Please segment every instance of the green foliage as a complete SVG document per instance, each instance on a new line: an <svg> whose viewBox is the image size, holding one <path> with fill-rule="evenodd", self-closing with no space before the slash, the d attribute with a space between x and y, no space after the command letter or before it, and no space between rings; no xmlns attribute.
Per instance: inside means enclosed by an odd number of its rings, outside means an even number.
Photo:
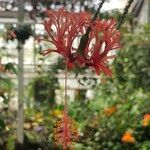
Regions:
<svg viewBox="0 0 150 150"><path fill-rule="evenodd" d="M2 118L0 118L0 132L5 128L5 124Z"/></svg>
<svg viewBox="0 0 150 150"><path fill-rule="evenodd" d="M35 77L34 83L34 87L33 85L34 91L34 96L35 100L41 102L45 101L49 101L51 103L55 103L55 90L58 86L58 82L56 77L55 79L51 74L51 76L47 75L49 76L40 76L36 78Z"/></svg>
<svg viewBox="0 0 150 150"><path fill-rule="evenodd" d="M114 73L114 79L107 79L106 77L102 77L107 83L100 83L95 90L95 96L94 100L84 104L83 102L77 102L71 105L70 109L70 113L75 119L78 123L80 128L81 134L80 145L80 149L112 149L116 150L125 149L133 149L149 150L150 126L144 127L142 123L144 114L150 114L150 100L149 102L150 95L149 91L150 79L150 66L149 68L150 61L149 57L150 53L150 41L149 26L145 26L140 28L140 34L134 33L128 33L123 37L123 41L124 45L122 50L118 52L118 56L114 63L113 71ZM135 144L122 143L122 137L126 131L132 132L136 142ZM79 146L77 143L77 147Z"/></svg>
<svg viewBox="0 0 150 150"><path fill-rule="evenodd" d="M12 87L13 87L13 84L7 73L12 73L17 74L18 72L18 70L17 65L13 64L14 63L10 63L2 64L0 62L0 68L1 66L0 71L0 98L1 102L0 105L3 105L1 106L0 107L0 137L4 137L2 138L0 138L0 150L2 146L3 149L4 147L3 143L5 143L5 136L3 135L6 135L6 130L5 130L6 128L7 120L6 118L8 117L7 114L8 103L10 99ZM5 55L2 53L0 53L0 58L1 58Z"/></svg>
<svg viewBox="0 0 150 150"><path fill-rule="evenodd" d="M96 91L96 99L93 100L86 104L81 103L81 101L71 105L70 109L70 113L73 118L77 121L81 134L80 143L82 143L82 148L94 147L94 149L125 149L128 144L123 144L121 140L122 137L125 132L129 130L133 131L133 136L134 134L136 141L137 139L137 144L131 144L130 147L134 149L138 148L142 145L144 141L148 140L150 135L146 135L146 133L149 133L150 128L145 129L142 125L143 114L150 112L144 112L140 111L143 110L143 105L144 101L148 101L149 99L148 95L146 95L140 90L132 94L127 96L128 99L124 100L123 99L121 100L117 93L113 93L109 95L106 95L105 91L99 87ZM105 110L112 107L116 107L116 110L111 114L110 115L106 113Z"/></svg>
<svg viewBox="0 0 150 150"><path fill-rule="evenodd" d="M114 68L116 73L115 75L119 83L122 84L122 88L126 89L131 92L136 89L141 88L145 91L150 91L150 66L149 68L150 62L149 56L150 54L150 33L148 29L149 28L148 24L146 27L146 24L143 28L142 26L139 32L138 30L138 33L129 33L125 35L124 40L124 46L123 50L118 53L118 57L116 62L115 60L115 66Z"/></svg>
<svg viewBox="0 0 150 150"><path fill-rule="evenodd" d="M13 73L17 75L18 71L18 69L17 65L16 65L12 63L8 63L4 65L3 64L4 68L3 72L0 72L0 98L1 96L4 100L4 103L7 103L10 97L9 98L10 94L13 84L10 79L7 75L6 73L9 72L9 73Z"/></svg>
<svg viewBox="0 0 150 150"><path fill-rule="evenodd" d="M8 71L13 73L17 75L18 73L18 66L15 64L11 63L7 63L6 65L5 63L5 71Z"/></svg>
<svg viewBox="0 0 150 150"><path fill-rule="evenodd" d="M28 87L29 87L29 92L28 90L29 95L29 99L30 98L34 97L34 99L36 102L40 102L42 104L49 103L51 107L52 106L56 105L55 104L55 89L58 89L59 87L58 80L56 76L56 74L58 71L58 69L62 69L63 65L62 67L62 63L61 61L58 61L55 65L51 67L49 71L44 74L46 75L39 75L31 81ZM60 63L61 65L59 65Z"/></svg>

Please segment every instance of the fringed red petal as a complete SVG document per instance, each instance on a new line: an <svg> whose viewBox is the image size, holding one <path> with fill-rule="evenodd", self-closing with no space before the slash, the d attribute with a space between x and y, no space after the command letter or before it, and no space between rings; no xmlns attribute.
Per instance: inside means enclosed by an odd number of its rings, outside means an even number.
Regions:
<svg viewBox="0 0 150 150"><path fill-rule="evenodd" d="M45 12L47 16L46 22L45 20L44 22L44 26L51 39L50 38L50 43L51 43L56 46L56 50L51 50L49 49L44 51L42 55L46 55L51 52L56 52L63 56L68 62L67 67L68 65L68 69L73 69L76 65L80 67L80 68L85 67L90 67L88 66L95 68L96 73L99 74L102 72L107 75L111 77L112 73L107 67L106 63L111 56L107 56L110 51L113 50L117 49L121 47L120 42L120 33L116 28L116 21L112 19L108 20L102 20L98 19L94 21L91 23L92 18L90 14L85 12L77 13L71 12L67 12L64 8L60 8L58 11L50 10L46 10ZM75 49L73 46L74 39L85 34L86 30L90 25L91 29L86 47L86 48L81 51L84 51L80 54L78 50L74 51ZM52 26L55 26L55 29L52 30ZM106 64L104 65L99 65L101 64Z"/></svg>
<svg viewBox="0 0 150 150"><path fill-rule="evenodd" d="M70 148L73 146L73 142L78 140L78 135L77 126L73 119L65 115L65 112L62 116L62 117L59 121L58 120L54 129L54 135L55 143L59 145L62 145L63 146L63 150L67 150L65 149Z"/></svg>

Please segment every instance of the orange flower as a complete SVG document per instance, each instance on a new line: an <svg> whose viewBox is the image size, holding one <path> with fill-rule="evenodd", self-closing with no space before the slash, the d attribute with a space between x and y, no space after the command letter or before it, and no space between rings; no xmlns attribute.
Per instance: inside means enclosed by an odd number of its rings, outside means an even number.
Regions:
<svg viewBox="0 0 150 150"><path fill-rule="evenodd" d="M132 134L133 133L127 132L123 135L123 136L121 140L123 141L121 142L128 143L133 143L133 145L136 141Z"/></svg>
<svg viewBox="0 0 150 150"><path fill-rule="evenodd" d="M104 110L104 114L108 116L109 116L116 112L117 111L117 107L116 106L112 106L110 107L109 107L105 109Z"/></svg>
<svg viewBox="0 0 150 150"><path fill-rule="evenodd" d="M147 115L144 115L142 123L143 126L145 127L150 125L150 114L145 114Z"/></svg>

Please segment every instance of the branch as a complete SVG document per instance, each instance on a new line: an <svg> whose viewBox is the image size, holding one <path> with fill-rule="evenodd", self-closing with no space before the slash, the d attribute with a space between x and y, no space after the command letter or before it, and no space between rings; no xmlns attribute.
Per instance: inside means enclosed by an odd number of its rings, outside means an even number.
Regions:
<svg viewBox="0 0 150 150"><path fill-rule="evenodd" d="M89 26L86 31L86 32L82 37L79 44L78 51L80 54L83 54L83 50L85 49L88 42L89 34L91 30L91 27ZM95 14L92 19L91 23L96 20L101 9L105 1L106 0L102 0Z"/></svg>
<svg viewBox="0 0 150 150"><path fill-rule="evenodd" d="M121 26L122 26L127 16L129 9L131 5L134 1L135 0L129 0L127 5L126 6L122 15L119 21L117 28L119 30Z"/></svg>

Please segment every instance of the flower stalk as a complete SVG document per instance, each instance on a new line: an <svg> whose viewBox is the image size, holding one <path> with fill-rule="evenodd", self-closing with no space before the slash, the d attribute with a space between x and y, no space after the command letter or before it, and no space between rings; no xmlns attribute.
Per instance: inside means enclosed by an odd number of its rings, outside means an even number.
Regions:
<svg viewBox="0 0 150 150"><path fill-rule="evenodd" d="M64 112L67 117L68 111L68 107L67 104L68 106L67 99L67 75L68 71L67 66L67 62L65 65L65 94L64 107Z"/></svg>

